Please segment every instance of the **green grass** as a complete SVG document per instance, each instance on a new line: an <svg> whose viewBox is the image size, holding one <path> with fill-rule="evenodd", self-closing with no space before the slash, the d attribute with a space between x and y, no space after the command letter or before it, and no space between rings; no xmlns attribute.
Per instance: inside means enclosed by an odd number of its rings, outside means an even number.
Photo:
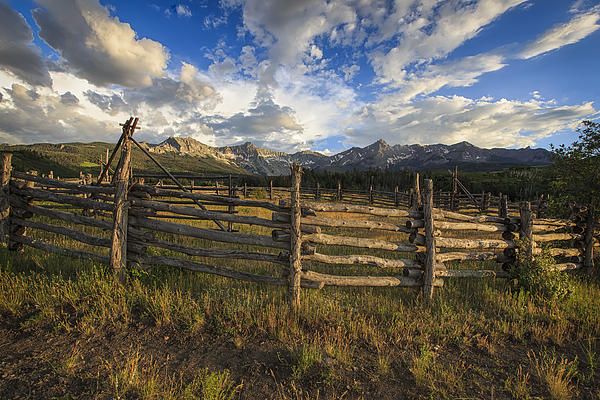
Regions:
<svg viewBox="0 0 600 400"><path fill-rule="evenodd" d="M90 393L99 398L259 398L561 398L597 398L600 394L600 376L597 365L600 330L600 289L597 283L586 278L573 278L573 293L563 300L542 302L524 293L512 292L504 281L491 279L469 280L448 280L443 288L437 290L432 305L426 305L417 290L397 288L326 288L320 291L303 290L300 311L294 316L287 307L284 288L248 283L210 275L157 267L133 272L124 283L115 278L106 266L85 260L76 260L29 249L23 255L1 250L0 255L0 317L16 329L42 339L47 335L72 339L78 346L71 345L62 354L54 373L69 382L88 375ZM279 276L282 268L266 263L194 257L190 259L263 274ZM308 265L304 267L335 274L387 275L395 273L373 267ZM232 247L230 245L163 234L159 237L192 247ZM176 362L179 352L216 352L210 357ZM72 241L40 232L30 234L63 246L76 246ZM365 236L397 241L406 239L404 234L365 232ZM318 250L333 254L356 254L356 248L331 247ZM114 350L107 355L92 357L99 342ZM269 235L268 228L241 226L241 231ZM463 263L463 268L492 268L490 263ZM82 231L108 237L108 232L79 227ZM150 248L153 254L178 256L171 252ZM196 226L213 227L211 221L194 221ZM370 250L368 254L390 256L389 252ZM127 338L126 345L113 338L121 334ZM240 214L251 214L252 210L241 207ZM87 245L76 245L81 249L98 251ZM251 375L253 368L262 371L258 377ZM327 233L349 233L336 228ZM230 357L240 357L242 361L228 362ZM235 247L258 250L251 246ZM271 218L266 210L261 216Z"/></svg>

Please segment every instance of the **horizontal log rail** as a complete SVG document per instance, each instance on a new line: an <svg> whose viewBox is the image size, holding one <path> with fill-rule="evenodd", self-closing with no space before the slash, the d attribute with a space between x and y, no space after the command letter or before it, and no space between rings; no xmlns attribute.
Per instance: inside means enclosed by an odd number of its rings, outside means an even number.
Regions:
<svg viewBox="0 0 600 400"><path fill-rule="evenodd" d="M282 286L287 286L287 279L281 278L264 275L260 275L219 266L214 266L192 261L178 259L162 256L148 256L144 257L136 257L135 261L147 266L159 266L159 265L199 272L207 273L224 277L246 281L257 283L261 283ZM301 286L305 288L320 289L323 287L323 283L309 279L302 279Z"/></svg>
<svg viewBox="0 0 600 400"><path fill-rule="evenodd" d="M287 265L289 261L287 253L273 254L254 252L250 252L234 249L204 248L194 247L190 247L155 238L148 238L142 241L131 239L140 245L145 245L160 248L185 254L191 256L205 257L223 259L238 259L269 262L279 264Z"/></svg>
<svg viewBox="0 0 600 400"><path fill-rule="evenodd" d="M303 208L309 209L315 212L331 212L367 214L371 215L387 217L406 217L417 218L422 217L422 213L416 211L384 208L381 208L370 206L355 205L339 203L327 203L307 202L303 202ZM283 204L290 204L286 201L282 201Z"/></svg>
<svg viewBox="0 0 600 400"><path fill-rule="evenodd" d="M20 236L12 238L14 241L33 248L47 252L76 258L96 260L108 265L109 260L108 256L101 255L83 251L64 248L50 244L42 240L32 238L25 236Z"/></svg>
<svg viewBox="0 0 600 400"><path fill-rule="evenodd" d="M477 270L448 269L444 270L435 271L434 275L439 278L484 278L488 277L497 278L509 278L510 274L504 271L484 270Z"/></svg>
<svg viewBox="0 0 600 400"><path fill-rule="evenodd" d="M44 231L68 237L73 240L94 246L110 248L111 246L111 240L100 238L86 234L82 232L67 228L29 220L13 217L12 220L13 224L30 228Z"/></svg>
<svg viewBox="0 0 600 400"><path fill-rule="evenodd" d="M357 229L378 230L396 232L411 233L413 229L409 229L404 226L388 222L364 220L342 219L338 219L315 216L308 216L306 217L302 217L302 225L308 225L324 227L331 227ZM284 223L289 223L289 215L285 214L273 213L273 220Z"/></svg>
<svg viewBox="0 0 600 400"><path fill-rule="evenodd" d="M11 188L11 194L33 199L42 200L57 203L63 203L91 210L97 210L112 211L114 206L112 204L85 198L66 195L57 194L39 189L23 188L22 189L16 188Z"/></svg>
<svg viewBox="0 0 600 400"><path fill-rule="evenodd" d="M154 187L139 185L134 185L131 190L131 195L136 197L136 193L147 193L151 195L156 196L189 199L201 201L211 201L227 205L254 207L268 209L272 211L283 212L289 212L288 208L281 207L267 201L249 200L242 199L231 197L213 195L194 193L165 189L161 189Z"/></svg>
<svg viewBox="0 0 600 400"><path fill-rule="evenodd" d="M415 260L409 259L387 259L379 257L367 255L347 255L337 256L316 253L301 256L303 260L328 264L343 265L360 265L373 266L381 268L399 269L406 268L422 268L421 264Z"/></svg>
<svg viewBox="0 0 600 400"><path fill-rule="evenodd" d="M204 210L196 208L172 205L168 203L133 198L131 201L132 205L146 208L157 211L169 212L180 215L191 216L203 220L218 220L242 224L261 226L278 229L285 229L289 228L289 224L278 222L271 220L253 216L245 216L216 211ZM284 214L287 215L289 221L289 214ZM314 233L314 230L308 230Z"/></svg>
<svg viewBox="0 0 600 400"><path fill-rule="evenodd" d="M583 239L581 235L569 233L548 233L546 234L534 234L533 237L534 241L539 242L565 241L576 240L581 240Z"/></svg>
<svg viewBox="0 0 600 400"><path fill-rule="evenodd" d="M506 256L502 253L498 253L493 251L486 251L482 252L455 252L437 253L436 257L436 261L442 263L442 262L457 261L486 261L490 260L498 263L502 263L514 261L514 258Z"/></svg>
<svg viewBox="0 0 600 400"><path fill-rule="evenodd" d="M50 186L58 188L68 189L77 191L81 193L108 194L114 194L115 190L114 187L108 186L97 186L85 185L47 178L16 171L12 171L12 176L18 179L37 183L44 186Z"/></svg>
<svg viewBox="0 0 600 400"><path fill-rule="evenodd" d="M211 230L180 224L164 221L155 220L140 216L130 217L130 223L135 227L179 235L187 236L201 239L212 240L219 242L268 247L282 249L289 249L289 243L280 242L274 241L271 237L267 236L256 235L228 232Z"/></svg>
<svg viewBox="0 0 600 400"><path fill-rule="evenodd" d="M374 239L331 235L320 233L322 234L311 234L302 236L304 241L317 244L343 246L363 248L384 250L402 252L416 252L419 248L413 244L394 243L386 241Z"/></svg>
<svg viewBox="0 0 600 400"><path fill-rule="evenodd" d="M366 287L422 287L422 279L404 276L345 276L325 274L312 271L302 271L302 277L307 279L321 282L326 286ZM436 286L443 286L443 281L439 280L433 283Z"/></svg>

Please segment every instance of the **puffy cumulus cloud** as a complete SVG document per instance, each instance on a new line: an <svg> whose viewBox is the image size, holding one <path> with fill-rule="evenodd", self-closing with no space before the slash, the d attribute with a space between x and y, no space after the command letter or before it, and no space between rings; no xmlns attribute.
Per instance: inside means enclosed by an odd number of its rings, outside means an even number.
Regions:
<svg viewBox="0 0 600 400"><path fill-rule="evenodd" d="M567 45L576 43L588 36L600 28L600 6L590 11L577 15L568 22L554 26L524 48L519 55L521 58L528 59L560 48Z"/></svg>
<svg viewBox="0 0 600 400"><path fill-rule="evenodd" d="M303 126L297 121L294 111L289 107L281 106L275 103L271 97L260 93L252 107L247 110L225 118L218 116L204 117L200 118L199 123L210 130L218 141L222 143L234 143L250 141L257 145L282 150L294 149L302 140Z"/></svg>
<svg viewBox="0 0 600 400"><path fill-rule="evenodd" d="M6 97L0 104L0 141L11 143L66 142L74 140L93 141L103 138L107 140L115 140L118 135L118 130L111 121L100 121L94 118L90 118L79 106L75 96L67 93L60 95L47 91L37 91L14 82L10 88L4 88Z"/></svg>
<svg viewBox="0 0 600 400"><path fill-rule="evenodd" d="M310 50L314 39L319 36L330 32L335 27L354 23L357 17L354 9L343 1L337 0L328 1L314 0L249 0L243 3L243 15L245 27L256 39L261 45L270 49L271 60L276 64L286 64L291 65L300 61L302 54Z"/></svg>
<svg viewBox="0 0 600 400"><path fill-rule="evenodd" d="M482 54L461 58L451 62L427 66L423 71L409 74L407 74L404 80L395 84L398 89L398 98L404 101L408 101L419 95L425 95L433 93L446 86L453 87L461 87L470 86L477 82L479 77L486 73L498 70L507 65L504 56L497 54Z"/></svg>
<svg viewBox="0 0 600 400"><path fill-rule="evenodd" d="M23 16L15 11L6 4L0 1L0 68L8 71L25 82L35 85L50 86L52 82L49 73L40 53L39 49L32 44L33 36L31 29L25 20Z"/></svg>
<svg viewBox="0 0 600 400"><path fill-rule="evenodd" d="M155 79L152 86L142 88L128 89L124 90L124 100L136 110L143 105L154 107L169 107L180 113L190 113L196 110L206 110L214 108L217 103L221 101L221 97L211 84L201 78L196 67L187 63L183 63L180 72L179 80L169 77Z"/></svg>
<svg viewBox="0 0 600 400"><path fill-rule="evenodd" d="M472 99L459 96L448 97L440 96L429 97L398 107L394 95L381 97L378 102L365 107L357 115L352 129L345 130L350 142L359 145L368 144L382 137L391 143L418 143L423 144L469 142L482 147L509 147L533 145L540 139L566 129L573 129L582 119L597 113L591 102L574 105L559 106L555 101L541 101L534 99L527 101L518 101L503 99L496 101L488 98Z"/></svg>
<svg viewBox="0 0 600 400"><path fill-rule="evenodd" d="M103 111L111 115L115 115L121 112L126 112L130 110L130 108L119 94L115 93L108 95L96 92L92 90L87 90L84 94L89 101L93 104L98 107Z"/></svg>
<svg viewBox="0 0 600 400"><path fill-rule="evenodd" d="M129 24L121 22L117 17L111 17L107 9L101 6L97 0L35 0L40 7L33 11L34 17L40 28L39 36L61 54L68 63L68 67L96 85L117 84L129 87L143 87L152 85L152 79L163 76L169 57L167 49L157 42L147 38L139 39Z"/></svg>
<svg viewBox="0 0 600 400"><path fill-rule="evenodd" d="M378 49L371 54L371 63L381 82L394 82L405 78L402 72L411 64L419 62L427 62L444 57L464 43L478 34L480 30L508 10L526 1L524 0L480 0L466 3L455 1L449 1L436 8L431 7L432 2L428 2L430 7L422 8L429 13L425 14L417 7L401 8L403 14L411 10L407 18L397 19L397 30L394 36L398 37L396 46L387 51ZM386 36L392 35L389 31L384 22L383 29Z"/></svg>

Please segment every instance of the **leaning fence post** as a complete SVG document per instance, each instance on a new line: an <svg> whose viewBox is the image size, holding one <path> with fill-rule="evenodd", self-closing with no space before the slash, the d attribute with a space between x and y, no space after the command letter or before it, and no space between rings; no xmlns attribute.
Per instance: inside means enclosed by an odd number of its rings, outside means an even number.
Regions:
<svg viewBox="0 0 600 400"><path fill-rule="evenodd" d="M8 152L4 152L2 155L2 168L0 180L0 234L2 241L7 241L10 228L10 203L9 199L10 193L10 183L12 168L12 153Z"/></svg>
<svg viewBox="0 0 600 400"><path fill-rule="evenodd" d="M532 230L533 221L530 202L522 202L520 208L521 227L520 228L520 239L524 240L525 252L525 256L527 260L532 260L535 246Z"/></svg>
<svg viewBox="0 0 600 400"><path fill-rule="evenodd" d="M131 154L131 143L130 136L135 130L138 121L138 117L133 120L131 118L123 125L123 137L121 153L120 167L115 176L115 188L113 218L113 224L112 241L110 253L110 265L113 270L123 280L127 259L127 242L128 210L129 206L128 199L128 193L130 176Z"/></svg>
<svg viewBox="0 0 600 400"><path fill-rule="evenodd" d="M301 260L301 248L302 244L301 231L301 212L300 189L302 170L299 164L293 164L291 168L291 189L290 230L290 265L288 278L289 298L290 306L296 311L300 305L300 296L301 274L302 269Z"/></svg>
<svg viewBox="0 0 600 400"><path fill-rule="evenodd" d="M594 237L595 219L594 210L592 206L590 205L587 212L585 232L584 235L584 268L587 270L588 274L592 274L594 265Z"/></svg>
<svg viewBox="0 0 600 400"><path fill-rule="evenodd" d="M423 294L427 302L433 298L433 286L436 258L436 248L434 232L433 199L433 182L430 178L424 181L423 200L423 209L425 234L426 258L424 270Z"/></svg>

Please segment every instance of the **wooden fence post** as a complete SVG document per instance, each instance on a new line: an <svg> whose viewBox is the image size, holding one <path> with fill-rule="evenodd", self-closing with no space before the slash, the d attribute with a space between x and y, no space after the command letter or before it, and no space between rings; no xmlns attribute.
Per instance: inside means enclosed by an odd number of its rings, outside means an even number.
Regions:
<svg viewBox="0 0 600 400"><path fill-rule="evenodd" d="M12 168L12 153L8 152L4 152L2 155L2 168L0 180L0 235L3 242L8 242L7 238L10 231L10 204L9 200L10 192L10 183Z"/></svg>
<svg viewBox="0 0 600 400"><path fill-rule="evenodd" d="M394 189L394 204L397 209L399 206L399 187L396 185Z"/></svg>
<svg viewBox="0 0 600 400"><path fill-rule="evenodd" d="M414 188L416 199L416 204L419 209L422 205L422 199L420 185L420 175L417 171L415 178L415 184Z"/></svg>
<svg viewBox="0 0 600 400"><path fill-rule="evenodd" d="M506 194L501 196L501 199L499 213L500 217L507 218L508 218L508 194L507 196Z"/></svg>
<svg viewBox="0 0 600 400"><path fill-rule="evenodd" d="M244 182L243 193L244 198L246 199L248 197L247 184L248 183Z"/></svg>
<svg viewBox="0 0 600 400"><path fill-rule="evenodd" d="M302 244L301 231L301 213L300 190L302 170L299 164L293 164L291 168L291 190L290 231L291 235L290 240L290 265L288 278L289 298L290 305L294 311L300 307L300 291L302 266L301 261L301 248Z"/></svg>
<svg viewBox="0 0 600 400"><path fill-rule="evenodd" d="M338 201L342 201L342 188L341 181L338 181L337 186L337 199Z"/></svg>
<svg viewBox="0 0 600 400"><path fill-rule="evenodd" d="M236 196L235 195L233 185L232 176L233 175L229 174L228 179L228 197L232 198ZM235 213L235 206L233 205L228 205L228 213L233 214ZM228 222L228 226L227 231L232 232L234 231L233 223L232 222Z"/></svg>
<svg viewBox="0 0 600 400"><path fill-rule="evenodd" d="M269 199L272 200L273 200L273 181L271 178L269 181Z"/></svg>
<svg viewBox="0 0 600 400"><path fill-rule="evenodd" d="M368 193L369 204L373 204L374 200L373 195L373 184L374 178L372 175L370 178L370 183Z"/></svg>
<svg viewBox="0 0 600 400"><path fill-rule="evenodd" d="M531 210L531 202L522 202L520 208L521 227L520 228L520 239L524 241L525 251L525 255L528 260L532 260L534 251L535 245L533 238L532 228L533 222L533 218Z"/></svg>
<svg viewBox="0 0 600 400"><path fill-rule="evenodd" d="M436 248L434 232L433 201L433 182L430 178L424 181L423 204L425 236L426 256L424 270L423 293L426 301L432 300L433 295L433 283L435 270L436 256Z"/></svg>
<svg viewBox="0 0 600 400"><path fill-rule="evenodd" d="M316 200L320 200L321 197L320 192L320 184L317 180L316 184L315 199Z"/></svg>
<svg viewBox="0 0 600 400"><path fill-rule="evenodd" d="M592 206L590 205L587 212L586 224L584 236L584 267L589 275L593 274L594 262L594 239L595 217L594 210Z"/></svg>
<svg viewBox="0 0 600 400"><path fill-rule="evenodd" d="M130 119L123 125L123 138L121 152L121 159L119 163L120 167L115 176L115 188L113 218L113 223L112 242L110 252L110 265L114 272L120 279L124 279L124 271L127 261L127 238L128 216L129 203L128 202L128 193L130 177L131 155L131 144L130 136L134 132L139 118Z"/></svg>

